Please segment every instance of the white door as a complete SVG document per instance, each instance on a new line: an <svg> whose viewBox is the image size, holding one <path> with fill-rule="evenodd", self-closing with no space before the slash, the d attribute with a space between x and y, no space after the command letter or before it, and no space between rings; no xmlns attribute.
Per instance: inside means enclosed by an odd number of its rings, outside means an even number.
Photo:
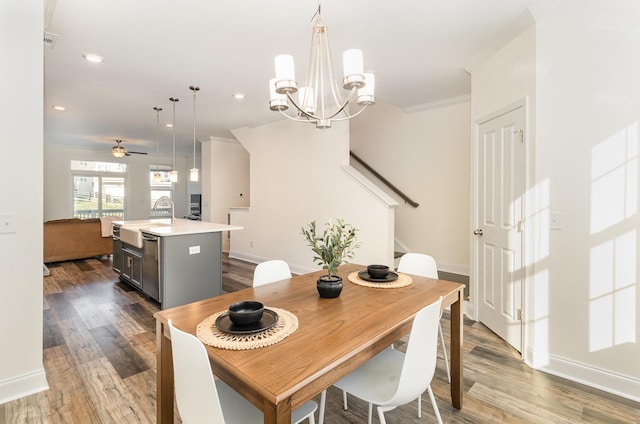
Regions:
<svg viewBox="0 0 640 424"><path fill-rule="evenodd" d="M477 269L478 291L478 319L519 351L522 352L522 324L521 315L522 301L523 263L522 256L523 202L525 182L524 115L524 106L511 111L480 124L477 142L477 172L476 179L478 191L476 214L477 227L474 232L477 243L475 248Z"/></svg>

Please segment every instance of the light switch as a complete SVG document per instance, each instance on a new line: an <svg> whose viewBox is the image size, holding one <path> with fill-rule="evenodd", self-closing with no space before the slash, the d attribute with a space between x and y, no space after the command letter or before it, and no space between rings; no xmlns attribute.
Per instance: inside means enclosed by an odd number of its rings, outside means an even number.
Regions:
<svg viewBox="0 0 640 424"><path fill-rule="evenodd" d="M199 254L200 252L200 246L190 246L189 249L189 253L190 255Z"/></svg>
<svg viewBox="0 0 640 424"><path fill-rule="evenodd" d="M551 212L550 215L550 229L553 230L562 230L562 214L559 212Z"/></svg>
<svg viewBox="0 0 640 424"><path fill-rule="evenodd" d="M16 223L17 219L15 213L5 213L0 215L0 233L6 233L4 234L12 233L16 233L17 229L17 225Z"/></svg>

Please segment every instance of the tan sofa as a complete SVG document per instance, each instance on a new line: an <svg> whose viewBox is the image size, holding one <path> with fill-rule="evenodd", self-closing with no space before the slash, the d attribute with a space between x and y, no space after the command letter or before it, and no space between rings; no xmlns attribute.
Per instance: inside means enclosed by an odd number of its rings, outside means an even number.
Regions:
<svg viewBox="0 0 640 424"><path fill-rule="evenodd" d="M112 248L113 244L112 237L102 237L101 222L99 218L84 220L75 218L73 219L67 219L48 221L44 223L44 263L81 259L112 254Z"/></svg>

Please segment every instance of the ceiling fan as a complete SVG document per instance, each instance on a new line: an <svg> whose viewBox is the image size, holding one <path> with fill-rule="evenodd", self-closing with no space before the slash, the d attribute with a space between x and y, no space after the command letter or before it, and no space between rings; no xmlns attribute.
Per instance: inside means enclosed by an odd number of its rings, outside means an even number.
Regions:
<svg viewBox="0 0 640 424"><path fill-rule="evenodd" d="M113 156L119 158L133 154L147 155L147 153L145 152L129 151L122 146L121 145L122 140L114 140L117 144L112 148L111 152Z"/></svg>

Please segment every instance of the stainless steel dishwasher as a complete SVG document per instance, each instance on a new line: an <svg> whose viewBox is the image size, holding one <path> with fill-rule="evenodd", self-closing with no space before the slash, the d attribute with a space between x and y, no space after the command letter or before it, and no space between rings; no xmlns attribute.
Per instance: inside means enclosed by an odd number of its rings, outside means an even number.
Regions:
<svg viewBox="0 0 640 424"><path fill-rule="evenodd" d="M142 289L144 293L159 302L160 302L159 284L159 267L158 263L159 249L159 237L154 235L142 232L142 238L143 246L142 250L143 254L143 284Z"/></svg>

